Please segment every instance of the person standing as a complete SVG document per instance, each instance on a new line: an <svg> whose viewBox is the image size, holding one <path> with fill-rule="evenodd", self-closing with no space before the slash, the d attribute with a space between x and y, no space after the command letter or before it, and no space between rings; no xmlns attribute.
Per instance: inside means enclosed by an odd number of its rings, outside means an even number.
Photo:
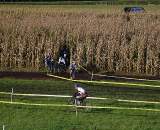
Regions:
<svg viewBox="0 0 160 130"><path fill-rule="evenodd" d="M53 71L52 70L52 58L51 53L48 53L45 57L45 65L48 69L49 72Z"/></svg>
<svg viewBox="0 0 160 130"><path fill-rule="evenodd" d="M70 70L70 75L71 79L75 79L76 75L77 67L75 60L74 62L73 60L69 68Z"/></svg>
<svg viewBox="0 0 160 130"><path fill-rule="evenodd" d="M63 57L59 57L59 59L58 63L59 67L58 67L60 72L64 72L66 68L66 63L64 58Z"/></svg>

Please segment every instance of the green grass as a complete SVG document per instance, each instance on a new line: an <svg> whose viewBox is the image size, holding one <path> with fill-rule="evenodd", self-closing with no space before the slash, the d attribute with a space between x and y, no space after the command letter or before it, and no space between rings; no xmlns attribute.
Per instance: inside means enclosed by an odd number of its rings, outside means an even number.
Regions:
<svg viewBox="0 0 160 130"><path fill-rule="evenodd" d="M72 11L77 12L81 11L85 12L92 11L96 13L103 13L110 12L112 14L121 12L121 13L123 12L123 8L127 6L140 6L145 8L146 12L146 13L153 12L151 13L155 12L159 12L160 10L160 5L108 5L104 4L96 5L20 5L8 4L10 5L4 4L0 4L0 8L3 9L7 9L7 8L11 10L11 9L14 10L28 10L28 9L33 11L35 9L37 11L45 12L47 11L51 12L52 10L53 12L57 10L57 11L74 12Z"/></svg>
<svg viewBox="0 0 160 130"><path fill-rule="evenodd" d="M160 112L145 111L137 110L125 110L103 109L92 109L88 110L84 109L78 109L78 118L76 115L75 108L71 107L32 106L0 104L0 129L3 124L7 125L6 126L6 130L69 130L160 130ZM139 89L139 87L134 88L128 87L118 86L114 86L106 84L101 85L81 84L86 88L91 96L106 97L110 98L110 100L103 100L105 101L97 100L88 100L86 105L101 106L111 106L133 108L160 109L160 105L156 104L135 103L121 102L116 101L115 98L126 99L138 100L155 101L160 101L160 88L143 88ZM14 92L19 93L28 93L51 94L58 94L71 95L74 91L73 87L73 83L69 81L55 80L31 80L13 79L5 78L0 80L0 92L11 92L11 89L14 88ZM51 104L67 104L68 99L66 98L37 97L17 96L13 96L13 101L20 102L34 103ZM0 94L0 100L10 101L10 95ZM152 83L158 85L158 83Z"/></svg>
<svg viewBox="0 0 160 130"><path fill-rule="evenodd" d="M0 79L0 85L1 83L0 91L9 92L11 92L11 89L14 88L14 92L17 93L25 93L52 94L56 94L71 95L74 91L74 83L70 81L56 80L26 80L6 79ZM106 97L111 98L112 98L133 99L145 100L158 101L160 100L159 93L160 95L160 88L143 87L135 86L130 87L129 85L121 85L101 84L92 84L86 83L88 84L81 84L88 92L90 96ZM155 84L160 86L160 83L158 82L152 82L152 84ZM142 84L145 82L136 82ZM147 83L150 84L151 86L151 83Z"/></svg>
<svg viewBox="0 0 160 130"><path fill-rule="evenodd" d="M160 129L160 113L152 112L135 111L125 110L126 111L120 110L109 110L111 109L96 110L96 109L88 112L83 110L79 110L78 113L78 117L76 117L74 109L63 108L57 107L59 108L45 107L32 107L13 105L0 105L0 123L3 124L7 125L5 129L12 130L65 130L156 130Z"/></svg>

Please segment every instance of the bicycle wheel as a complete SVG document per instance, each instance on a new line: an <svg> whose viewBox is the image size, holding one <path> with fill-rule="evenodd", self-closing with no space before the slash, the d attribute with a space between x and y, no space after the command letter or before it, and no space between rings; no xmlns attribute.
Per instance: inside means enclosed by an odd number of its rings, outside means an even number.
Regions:
<svg viewBox="0 0 160 130"><path fill-rule="evenodd" d="M67 101L69 105L74 105L75 103L75 99L76 98L72 97Z"/></svg>

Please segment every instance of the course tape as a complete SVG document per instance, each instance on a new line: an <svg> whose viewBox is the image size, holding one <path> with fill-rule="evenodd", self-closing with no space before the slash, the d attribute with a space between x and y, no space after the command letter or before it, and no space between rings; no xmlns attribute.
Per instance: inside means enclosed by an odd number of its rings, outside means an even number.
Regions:
<svg viewBox="0 0 160 130"><path fill-rule="evenodd" d="M65 95L54 95L40 94L26 94L16 93L4 92L0 92L0 94L12 95L11 94L14 96L14 95L17 96L27 96L42 97L49 97L64 98L70 98L73 96ZM87 99L102 100L112 100L122 102L136 103L140 103L153 104L160 104L160 102L149 101L145 101L131 100L117 99L115 99L111 98L113 99L109 98L97 97L87 97Z"/></svg>
<svg viewBox="0 0 160 130"><path fill-rule="evenodd" d="M60 104L42 104L32 103L18 102L2 101L0 101L1 104L7 104L20 105L34 106L49 106L54 107L52 106L59 107L72 107L76 105L72 105Z"/></svg>
<svg viewBox="0 0 160 130"><path fill-rule="evenodd" d="M156 82L160 82L160 80L154 80L144 79L132 78L126 77L112 76L99 74L94 74L92 75L104 77L116 78L121 79L134 80L143 81Z"/></svg>
<svg viewBox="0 0 160 130"><path fill-rule="evenodd" d="M121 107L117 107L105 106L101 107L103 106L78 106L72 105L58 104L35 104L31 103L17 102L2 101L0 101L1 104L6 104L19 105L34 106L43 106L58 107L70 107L85 108L100 109L113 109L128 110L136 110L147 111L160 112L160 109L153 109L139 108L133 108Z"/></svg>
<svg viewBox="0 0 160 130"><path fill-rule="evenodd" d="M90 75L92 75L92 73L79 64L77 65L79 66L84 70Z"/></svg>
<svg viewBox="0 0 160 130"><path fill-rule="evenodd" d="M8 94L8 95L12 93L8 92L0 92L0 94Z"/></svg>
<svg viewBox="0 0 160 130"><path fill-rule="evenodd" d="M116 76L112 76L101 74L94 74L89 71L79 64L78 65L90 75L94 75L92 76L96 75L95 76L105 77L116 78L121 79L134 80L143 81L156 82L160 82L160 80L156 80L142 79L134 78L124 77Z"/></svg>
<svg viewBox="0 0 160 130"><path fill-rule="evenodd" d="M118 82L114 82L100 81L96 81L82 80L74 80L67 78L54 75L50 74L48 74L46 75L52 77L65 80L70 81L82 83L90 83L101 84L105 84L120 85L125 85L134 86L145 87L160 88L160 86L156 85L141 84L129 83Z"/></svg>

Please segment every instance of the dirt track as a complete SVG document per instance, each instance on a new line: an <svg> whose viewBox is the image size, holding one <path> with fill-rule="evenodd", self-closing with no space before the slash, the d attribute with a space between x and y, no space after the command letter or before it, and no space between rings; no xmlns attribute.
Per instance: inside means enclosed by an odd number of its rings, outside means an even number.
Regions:
<svg viewBox="0 0 160 130"><path fill-rule="evenodd" d="M52 77L50 77L46 75L48 73L44 72L11 72L3 71L5 72L0 72L0 78L4 78L6 77L20 79L42 79L47 80L47 79L49 80L54 78ZM94 80L105 80L110 79L108 80L123 81L137 81L132 79L127 79L115 77L110 77L100 76L102 77L98 76L94 76L93 79ZM89 74L85 72L82 72L77 74L77 78L75 79L91 80L91 75L89 75ZM160 77L143 77L145 76L137 77L129 76L129 78L136 78L147 79L151 79L151 80L153 79L160 80ZM61 73L63 74L58 73L56 74L54 75L56 75L64 77L69 78L69 73ZM122 76L116 75L113 76L117 76L122 77ZM124 77L128 77L126 76L124 76Z"/></svg>

